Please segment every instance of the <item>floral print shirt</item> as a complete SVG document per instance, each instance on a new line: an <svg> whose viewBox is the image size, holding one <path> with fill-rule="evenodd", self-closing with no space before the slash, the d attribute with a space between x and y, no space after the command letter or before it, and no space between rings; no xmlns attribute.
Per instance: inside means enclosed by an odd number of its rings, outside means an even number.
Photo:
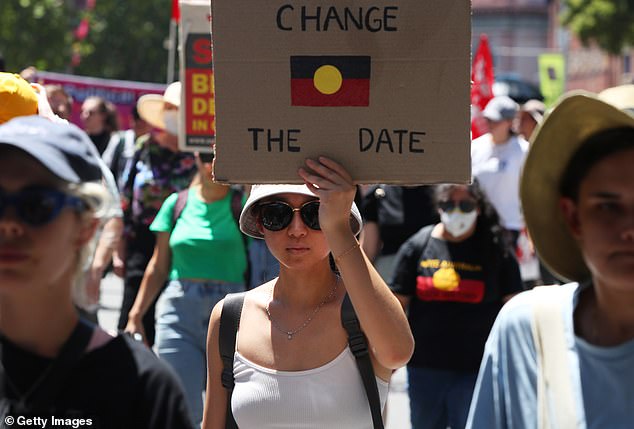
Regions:
<svg viewBox="0 0 634 429"><path fill-rule="evenodd" d="M172 194L188 187L197 170L194 158L192 154L180 152L174 152L159 145L150 134L138 138L137 143L137 149L128 171L124 173L124 188L121 196L124 215L124 235L126 239L127 254L125 259L130 260L131 254L140 252L144 254L141 259L149 261L153 250L154 242L154 237L149 228L165 199Z"/></svg>

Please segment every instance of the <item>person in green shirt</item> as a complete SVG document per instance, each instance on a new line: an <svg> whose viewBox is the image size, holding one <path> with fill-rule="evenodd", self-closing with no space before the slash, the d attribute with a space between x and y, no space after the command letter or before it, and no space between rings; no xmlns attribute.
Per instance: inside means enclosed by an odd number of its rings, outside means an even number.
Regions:
<svg viewBox="0 0 634 429"><path fill-rule="evenodd" d="M156 296L160 294L156 309L156 335L155 348L159 357L170 363L182 381L195 425L201 424L206 375L206 337L210 314L215 304L227 294L245 290L244 273L247 267L247 255L243 238L232 212L233 193L237 191L225 185L214 183L211 178L212 159L201 160L202 156L197 156L199 173L190 186L185 204L180 213L178 192L166 199L150 228L157 236L154 252L146 270L135 302L128 316L128 323L125 329L140 339L145 340L142 318ZM161 294L162 288L168 278L168 285ZM245 202L240 198L240 206Z"/></svg>

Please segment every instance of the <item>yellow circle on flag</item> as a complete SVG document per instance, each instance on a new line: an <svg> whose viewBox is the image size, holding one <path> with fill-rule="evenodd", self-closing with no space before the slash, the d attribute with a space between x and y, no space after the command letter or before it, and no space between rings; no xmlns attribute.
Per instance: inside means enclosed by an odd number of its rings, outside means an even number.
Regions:
<svg viewBox="0 0 634 429"><path fill-rule="evenodd" d="M343 80L341 73L337 68L331 65L323 65L315 71L313 79L315 88L320 92L324 94L329 95L336 93L341 88Z"/></svg>
<svg viewBox="0 0 634 429"><path fill-rule="evenodd" d="M433 286L437 289L445 291L451 291L455 289L459 286L460 282L460 275L452 268L441 268L433 274Z"/></svg>

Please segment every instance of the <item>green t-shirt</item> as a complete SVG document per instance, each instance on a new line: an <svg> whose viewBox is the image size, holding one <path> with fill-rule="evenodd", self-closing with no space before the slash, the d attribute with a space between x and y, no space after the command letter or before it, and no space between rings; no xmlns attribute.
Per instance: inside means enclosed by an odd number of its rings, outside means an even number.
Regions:
<svg viewBox="0 0 634 429"><path fill-rule="evenodd" d="M172 231L169 242L172 255L172 264L169 279L201 279L218 280L235 283L244 283L244 272L247 266L246 253L243 240L231 210L231 190L223 200L207 203L200 200L195 191L190 189L186 205L172 230L172 216L178 193L171 194L165 201L150 227L152 232L167 232Z"/></svg>

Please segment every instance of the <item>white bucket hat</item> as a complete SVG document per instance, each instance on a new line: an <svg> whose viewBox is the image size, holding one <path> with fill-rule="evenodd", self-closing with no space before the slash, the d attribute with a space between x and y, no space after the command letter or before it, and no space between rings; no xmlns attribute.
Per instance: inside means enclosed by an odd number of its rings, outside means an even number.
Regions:
<svg viewBox="0 0 634 429"><path fill-rule="evenodd" d="M165 124L163 118L163 107L166 102L179 107L181 103L181 83L177 81L170 84L166 89L163 95L153 94L146 94L140 97L137 103L137 109L140 117L155 128L165 129Z"/></svg>
<svg viewBox="0 0 634 429"><path fill-rule="evenodd" d="M242 210L240 217L240 228L243 233L254 238L263 239L264 237L258 229L256 208L259 202L266 198L276 195L290 193L316 197L316 195L310 191L306 185L276 184L278 185L268 184L259 184L252 187L248 200ZM362 219L359 211L355 203L353 202L350 215L350 222L352 231L356 236L361 231L362 225Z"/></svg>

